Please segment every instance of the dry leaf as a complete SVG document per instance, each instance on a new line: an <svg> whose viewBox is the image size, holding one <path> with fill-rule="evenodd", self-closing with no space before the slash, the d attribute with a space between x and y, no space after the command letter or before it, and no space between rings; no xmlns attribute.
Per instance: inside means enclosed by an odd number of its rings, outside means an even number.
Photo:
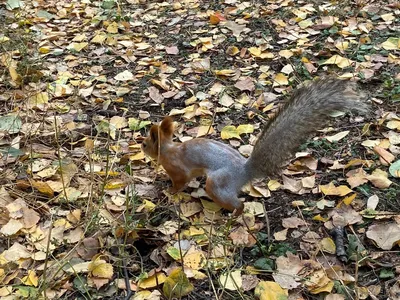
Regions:
<svg viewBox="0 0 400 300"><path fill-rule="evenodd" d="M391 250L394 245L400 241L400 225L396 223L387 223L385 224L374 224L369 227L366 233L366 236L374 241L378 247L384 250Z"/></svg>

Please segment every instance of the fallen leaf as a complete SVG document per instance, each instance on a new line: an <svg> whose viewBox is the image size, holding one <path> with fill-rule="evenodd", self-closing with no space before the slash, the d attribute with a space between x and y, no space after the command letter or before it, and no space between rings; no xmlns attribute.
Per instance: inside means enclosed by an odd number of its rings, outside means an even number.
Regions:
<svg viewBox="0 0 400 300"><path fill-rule="evenodd" d="M400 178L400 160L395 161L397 162L392 163L390 167L389 168L389 172L393 177Z"/></svg>
<svg viewBox="0 0 400 300"><path fill-rule="evenodd" d="M297 228L300 226L304 226L308 224L303 220L299 218L295 217L290 217L282 220L282 224L284 228Z"/></svg>
<svg viewBox="0 0 400 300"><path fill-rule="evenodd" d="M372 174L367 176L367 179L376 187L382 189L388 188L392 183L393 182L388 179L388 174L384 171L379 169L375 169Z"/></svg>
<svg viewBox="0 0 400 300"><path fill-rule="evenodd" d="M373 195L369 197L367 201L367 209L375 210L379 202L379 197L377 195Z"/></svg>
<svg viewBox="0 0 400 300"><path fill-rule="evenodd" d="M149 93L149 97L154 101L159 104L161 104L163 102L164 98L156 87L152 86L148 88Z"/></svg>
<svg viewBox="0 0 400 300"><path fill-rule="evenodd" d="M234 291L241 289L242 285L242 281L241 272L240 270L234 270L236 271L229 272L221 275L219 279L220 286L226 289Z"/></svg>
<svg viewBox="0 0 400 300"><path fill-rule="evenodd" d="M332 142L336 142L342 139L348 135L350 131L342 131L344 132L340 132L332 136L328 136L324 137L329 141Z"/></svg>
<svg viewBox="0 0 400 300"><path fill-rule="evenodd" d="M395 158L395 156L383 148L379 147L380 146L375 146L373 149L376 154L380 155L380 160L383 165L389 165Z"/></svg>
<svg viewBox="0 0 400 300"><path fill-rule="evenodd" d="M351 190L351 189L346 186L342 185L336 187L332 182L327 185L319 185L319 188L323 194L328 195L344 196L354 191Z"/></svg>
<svg viewBox="0 0 400 300"><path fill-rule="evenodd" d="M261 281L256 287L254 292L255 296L261 300L280 300L287 299L288 295L288 291L284 289L281 288L276 282L268 281Z"/></svg>
<svg viewBox="0 0 400 300"><path fill-rule="evenodd" d="M130 71L126 70L122 72L117 74L114 78L115 80L122 81L129 81L134 79L134 78L133 74Z"/></svg>
<svg viewBox="0 0 400 300"><path fill-rule="evenodd" d="M235 138L240 139L240 136L238 132L237 133L237 128L235 126L231 126L225 126L221 131L221 138L224 139L230 139Z"/></svg>
<svg viewBox="0 0 400 300"><path fill-rule="evenodd" d="M289 83L288 78L285 74L281 73L278 73L275 77L273 81L273 86L281 86L288 85Z"/></svg>
<svg viewBox="0 0 400 300"><path fill-rule="evenodd" d="M37 287L38 285L38 276L37 276L35 271L32 270L28 270L28 275L23 277L21 280L24 285L32 286Z"/></svg>
<svg viewBox="0 0 400 300"><path fill-rule="evenodd" d="M111 279L113 275L113 266L109 263L108 263L104 260L98 258L90 263L88 266L88 271L90 272L91 276L96 277L107 279Z"/></svg>
<svg viewBox="0 0 400 300"><path fill-rule="evenodd" d="M387 223L385 224L376 224L370 225L366 233L367 237L375 242L378 247L384 250L391 250L394 245L400 241L400 225L396 223Z"/></svg>
<svg viewBox="0 0 400 300"><path fill-rule="evenodd" d="M253 91L255 88L255 86L252 79L253 78L247 77L245 79L238 81L235 85L235 87L242 91Z"/></svg>
<svg viewBox="0 0 400 300"><path fill-rule="evenodd" d="M352 61L350 59L342 57L339 55L333 55L333 56L321 64L322 65L328 65L332 64L336 65L340 68L345 68L351 65L352 63Z"/></svg>
<svg viewBox="0 0 400 300"><path fill-rule="evenodd" d="M174 298L180 298L184 296L188 295L193 291L194 287L190 282L186 275L182 270L183 269L179 267L172 270L168 277L165 279L163 287L163 291L164 293L169 299Z"/></svg>

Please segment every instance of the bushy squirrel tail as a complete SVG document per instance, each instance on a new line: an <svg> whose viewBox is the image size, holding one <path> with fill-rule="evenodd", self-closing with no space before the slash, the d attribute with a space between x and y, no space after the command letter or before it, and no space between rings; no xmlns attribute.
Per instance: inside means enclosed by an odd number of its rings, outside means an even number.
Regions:
<svg viewBox="0 0 400 300"><path fill-rule="evenodd" d="M246 164L247 173L249 176L248 180L275 175L282 169L282 164L291 157L301 144L305 142L311 133L324 126L327 122L328 115L335 111L356 111L360 113L364 113L368 112L368 106L365 102L362 94L356 92L355 84L345 81L328 77L315 81L309 85L302 87L295 91L291 98L280 110L275 116L268 121L263 130L256 143L252 153Z"/></svg>

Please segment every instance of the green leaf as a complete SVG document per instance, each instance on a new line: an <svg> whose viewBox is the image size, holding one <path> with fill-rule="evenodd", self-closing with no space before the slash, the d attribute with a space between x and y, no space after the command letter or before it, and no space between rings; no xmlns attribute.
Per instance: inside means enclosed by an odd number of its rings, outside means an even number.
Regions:
<svg viewBox="0 0 400 300"><path fill-rule="evenodd" d="M19 0L8 0L6 6L7 9L9 10L13 10L13 9L22 7L22 2Z"/></svg>
<svg viewBox="0 0 400 300"><path fill-rule="evenodd" d="M104 9L110 9L114 7L115 5L115 0L105 0L101 3L101 7Z"/></svg>
<svg viewBox="0 0 400 300"><path fill-rule="evenodd" d="M393 177L400 178L400 160L396 160L398 161L393 162L389 168L389 172Z"/></svg>
<svg viewBox="0 0 400 300"><path fill-rule="evenodd" d="M271 270L271 271L275 268L275 264L273 260L268 258L260 258L256 260L254 264L254 267L261 270Z"/></svg>
<svg viewBox="0 0 400 300"><path fill-rule="evenodd" d="M379 278L384 279L394 278L395 276L394 272L390 269L381 269L379 276Z"/></svg>
<svg viewBox="0 0 400 300"><path fill-rule="evenodd" d="M174 247L170 247L167 249L167 253L174 259L177 260L181 258L180 254L179 249L178 249Z"/></svg>
<svg viewBox="0 0 400 300"><path fill-rule="evenodd" d="M128 121L129 128L134 131L137 131L152 123L149 121L142 121L135 118L129 118Z"/></svg>
<svg viewBox="0 0 400 300"><path fill-rule="evenodd" d="M29 286L17 286L17 290L16 290L15 294L21 296L25 298L33 299L37 299L38 295L38 291L37 288Z"/></svg>
<svg viewBox="0 0 400 300"><path fill-rule="evenodd" d="M44 18L50 20L56 17L56 16L44 10L40 10L37 12L37 16L41 18Z"/></svg>
<svg viewBox="0 0 400 300"><path fill-rule="evenodd" d="M9 155L15 157L21 156L25 153L19 149L11 147L8 148L2 149L0 147L0 153L2 153L4 155Z"/></svg>
<svg viewBox="0 0 400 300"><path fill-rule="evenodd" d="M13 115L8 115L0 117L0 131L4 131L8 133L9 134L14 134L19 132L21 128L22 124L22 123L21 119L17 116Z"/></svg>

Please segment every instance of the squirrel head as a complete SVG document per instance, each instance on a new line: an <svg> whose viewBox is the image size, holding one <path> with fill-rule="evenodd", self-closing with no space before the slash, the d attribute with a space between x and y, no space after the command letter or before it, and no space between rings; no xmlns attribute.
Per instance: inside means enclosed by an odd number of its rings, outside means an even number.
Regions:
<svg viewBox="0 0 400 300"><path fill-rule="evenodd" d="M160 125L153 125L150 130L149 134L142 143L142 148L144 153L154 159L157 159L158 155L159 147L159 140L161 149L162 145L167 143L172 142L173 130L174 130L173 121L172 117L165 117Z"/></svg>

